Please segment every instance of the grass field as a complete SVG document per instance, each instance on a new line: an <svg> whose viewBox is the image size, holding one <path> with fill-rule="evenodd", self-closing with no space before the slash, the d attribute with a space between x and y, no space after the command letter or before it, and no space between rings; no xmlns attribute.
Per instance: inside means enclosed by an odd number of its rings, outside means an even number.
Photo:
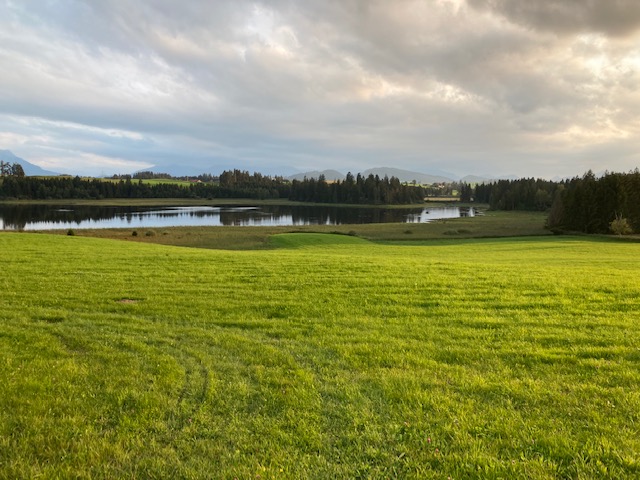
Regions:
<svg viewBox="0 0 640 480"><path fill-rule="evenodd" d="M639 478L640 469L640 244L574 237L450 240L385 244L345 235L287 234L270 237L270 248L247 251L210 250L57 235L0 233L0 478L527 478Z"/></svg>

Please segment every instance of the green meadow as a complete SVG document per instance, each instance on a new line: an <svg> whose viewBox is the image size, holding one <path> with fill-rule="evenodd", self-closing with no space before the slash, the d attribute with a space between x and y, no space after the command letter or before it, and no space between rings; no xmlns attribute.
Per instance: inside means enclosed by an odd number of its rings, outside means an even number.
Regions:
<svg viewBox="0 0 640 480"><path fill-rule="evenodd" d="M265 248L223 251L210 242L207 249L144 242L143 231L136 241L44 234L0 233L0 478L402 478L467 479L640 478L640 243L583 237L524 237L501 239L465 239L458 224L446 227L456 239L421 240L418 231L404 234L413 241L374 241L355 236L318 233L280 233L257 242Z"/></svg>

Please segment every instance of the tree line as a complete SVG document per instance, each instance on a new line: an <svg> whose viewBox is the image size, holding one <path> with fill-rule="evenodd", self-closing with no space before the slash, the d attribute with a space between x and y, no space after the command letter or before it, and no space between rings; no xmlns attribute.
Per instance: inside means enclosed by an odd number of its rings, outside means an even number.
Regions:
<svg viewBox="0 0 640 480"><path fill-rule="evenodd" d="M256 198L286 198L293 201L338 204L403 204L420 203L424 201L425 193L422 187L400 183L399 179L395 177L388 178L371 175L365 177L360 174L354 175L349 172L343 181L327 182L325 176L321 175L317 178L306 178L302 180L294 180L290 182L281 177L271 177L255 173L251 175L247 171L234 170L224 172L220 175L219 184L224 193L231 196L238 194L243 197Z"/></svg>
<svg viewBox="0 0 640 480"><path fill-rule="evenodd" d="M148 171L140 171L133 174L116 174L108 178L115 180L123 180L130 179L137 180L141 179L146 180L155 179L178 180L182 180L186 181L193 180L204 182L209 182L218 181L218 178L209 173L203 173L196 176L174 176L168 173Z"/></svg>
<svg viewBox="0 0 640 480"><path fill-rule="evenodd" d="M475 202L488 204L492 210L514 210L547 211L551 206L560 183L551 181L531 178L523 178L516 180L500 180L489 183L476 185L474 189L467 185L461 188L461 201L467 201L474 200Z"/></svg>
<svg viewBox="0 0 640 480"><path fill-rule="evenodd" d="M132 182L131 180L107 181L96 179L89 180L78 177L8 177L4 178L0 187L0 199L33 199L37 200L60 199L95 199L118 198L141 198L170 196L175 193L182 197L186 196L184 191L176 189L176 185L168 184L151 185L140 182Z"/></svg>
<svg viewBox="0 0 640 480"><path fill-rule="evenodd" d="M396 177L389 178L371 174L366 177L362 175L348 173L343 181L327 182L322 174L319 178L304 179L303 181L293 180L291 184L289 197L291 200L324 203L365 204L407 204L420 203L424 202L425 192L421 186L404 184Z"/></svg>
<svg viewBox="0 0 640 480"><path fill-rule="evenodd" d="M372 175L366 178L358 174L355 178L350 172L344 181L329 183L323 178L288 181L281 177L272 177L240 170L224 171L220 176L218 182L200 182L187 185L175 183L145 183L142 179L134 180L128 176L119 180L85 179L78 177L41 177L5 176L0 185L0 199L98 199L121 198L229 198L284 199L307 202L325 203L374 204L406 204L423 202L424 192L421 187L403 184L395 177L382 179Z"/></svg>

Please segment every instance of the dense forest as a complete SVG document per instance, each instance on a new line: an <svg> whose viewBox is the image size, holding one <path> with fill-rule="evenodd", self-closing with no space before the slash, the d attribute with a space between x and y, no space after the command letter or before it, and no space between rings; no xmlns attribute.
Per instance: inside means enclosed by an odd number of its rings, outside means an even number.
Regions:
<svg viewBox="0 0 640 480"><path fill-rule="evenodd" d="M491 209L498 210L531 210L544 211L549 209L553 202L556 192L560 185L559 183L545 180L529 178L524 178L517 180L501 180L490 183L476 185L475 190L466 185L461 191L461 201L469 201L473 198L474 202L489 204Z"/></svg>
<svg viewBox="0 0 640 480"><path fill-rule="evenodd" d="M583 176L560 182L554 182L537 179L503 180L486 184L479 184L473 188L467 185L461 192L461 199L489 204L492 210L530 210L549 211L547 226L555 231L571 231L587 233L623 233L640 232L640 172L636 170L629 173L606 173L598 178L591 170Z"/></svg>
<svg viewBox="0 0 640 480"><path fill-rule="evenodd" d="M311 201L325 203L370 204L407 204L420 203L424 201L425 193L422 187L404 184L396 177L382 177L371 175L365 177L359 174L355 177L349 172L344 181L338 181L328 184L321 175L319 179L306 179L302 181L294 180L291 185L290 199L300 201Z"/></svg>
<svg viewBox="0 0 640 480"><path fill-rule="evenodd" d="M605 173L602 177L597 177L590 171L582 177L572 179L563 183L559 189L549 215L548 226L553 229L558 229L588 233L606 233L612 231L616 233L623 233L640 232L640 171L636 170L630 173Z"/></svg>
<svg viewBox="0 0 640 480"><path fill-rule="evenodd" d="M395 177L382 179L371 175L366 178L349 174L344 181L328 183L323 178L289 182L281 177L273 177L237 170L223 172L219 178L219 182L194 182L187 185L175 183L145 183L142 178L135 180L128 176L124 178L107 180L103 179L83 179L79 177L30 177L10 175L4 177L0 186L0 199L97 199L120 198L231 198L276 199L288 199L297 201L325 203L370 204L406 204L423 202L425 193L422 187L403 184Z"/></svg>

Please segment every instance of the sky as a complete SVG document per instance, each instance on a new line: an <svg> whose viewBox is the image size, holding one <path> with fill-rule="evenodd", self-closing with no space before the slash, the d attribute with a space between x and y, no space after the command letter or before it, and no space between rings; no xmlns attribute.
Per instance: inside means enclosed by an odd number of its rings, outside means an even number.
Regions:
<svg viewBox="0 0 640 480"><path fill-rule="evenodd" d="M325 169L356 172L384 166L437 174L511 175L546 178L579 176L588 171L630 171L640 166L640 0L279 0L265 1L223 0L0 0L0 147L48 170L81 175L108 175L150 169L160 172L172 169L215 174L232 167L274 175Z"/></svg>

